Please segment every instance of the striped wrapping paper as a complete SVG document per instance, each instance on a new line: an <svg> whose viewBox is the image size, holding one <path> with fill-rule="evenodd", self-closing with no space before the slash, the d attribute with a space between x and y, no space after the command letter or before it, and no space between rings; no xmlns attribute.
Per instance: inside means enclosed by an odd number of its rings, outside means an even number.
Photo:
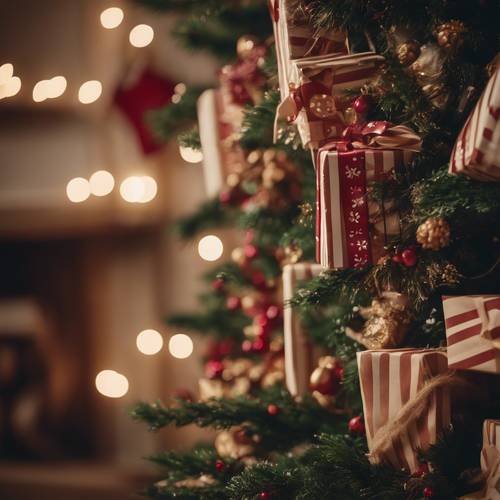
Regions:
<svg viewBox="0 0 500 500"><path fill-rule="evenodd" d="M468 118L458 137L452 152L449 169L449 173L461 173L482 181L500 181L500 66L492 76L472 113Z"/></svg>
<svg viewBox="0 0 500 500"><path fill-rule="evenodd" d="M317 261L326 268L362 267L379 259L384 253L385 238L393 234L399 234L399 214L390 211L390 204L384 204L385 213L380 214L380 207L366 199L366 188L370 183L387 179L394 168L410 160L412 153L408 151L391 149L362 149L344 152L333 150L323 150L319 152L317 175L317 208L316 235ZM370 227L370 221L376 214L380 220Z"/></svg>
<svg viewBox="0 0 500 500"><path fill-rule="evenodd" d="M481 455L481 466L482 470L486 472L490 469L491 464L491 460L489 455L487 451L488 447L494 447L500 454L500 420L486 419L483 424L483 449Z"/></svg>
<svg viewBox="0 0 500 500"><path fill-rule="evenodd" d="M465 369L489 372L500 373L500 295L486 295L484 296L471 296L443 297L443 306L447 339L449 367L455 369Z"/></svg>
<svg viewBox="0 0 500 500"><path fill-rule="evenodd" d="M278 69L279 84L282 98L286 97L286 93L290 81L291 63L293 59L336 53L346 54L348 50L347 40L344 32L333 30L316 30L309 24L307 16L297 0L269 0L269 6L272 18Z"/></svg>
<svg viewBox="0 0 500 500"><path fill-rule="evenodd" d="M288 303L293 296L300 282L307 281L319 275L322 270L320 265L312 263L297 263L284 266L283 271L284 328L285 369L286 385L292 396L303 395L309 391L309 379L312 372L317 365L317 361L321 354L311 343L307 333L302 328L299 315Z"/></svg>
<svg viewBox="0 0 500 500"><path fill-rule="evenodd" d="M232 139L235 125L238 121L240 109L235 106L228 106L222 90L208 89L201 94L197 103L197 109L200 138L203 154L203 167L206 193L210 197L216 196L224 186L227 175L239 164L244 162L243 152L239 148L235 148Z"/></svg>
<svg viewBox="0 0 500 500"><path fill-rule="evenodd" d="M327 118L316 116L311 102L315 95L302 97L303 107L298 111L294 122L297 126L304 147L318 148L329 140L340 137L346 126L343 116L344 109L348 103L339 104L340 101L344 101L343 92L347 89L358 89L376 77L380 64L384 61L383 57L372 52L346 55L338 54L300 59L292 62L292 66L290 74L290 82L299 87L295 92L300 93L302 87L307 88L308 84L319 84L323 89L318 95L326 94L335 97L337 102L337 113ZM282 91L282 99L286 99L291 91L287 88Z"/></svg>
<svg viewBox="0 0 500 500"><path fill-rule="evenodd" d="M402 406L416 396L428 379L448 371L445 351L437 349L395 349L393 350L376 350L357 352L357 358L368 444L370 451L377 431L386 424L394 419ZM441 387L431 396L429 406L425 414L408 427L407 431L399 440L394 441L384 460L397 468L403 468L412 472L418 469L417 450L424 449L436 442L439 432L450 424L450 407L449 392Z"/></svg>

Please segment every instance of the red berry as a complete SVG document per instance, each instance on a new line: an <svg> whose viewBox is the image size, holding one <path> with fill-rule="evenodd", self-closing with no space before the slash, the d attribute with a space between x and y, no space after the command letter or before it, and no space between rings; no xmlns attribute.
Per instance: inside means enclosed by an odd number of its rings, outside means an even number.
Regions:
<svg viewBox="0 0 500 500"><path fill-rule="evenodd" d="M401 253L396 253L392 258L393 261L397 263L403 264L403 259L401 255Z"/></svg>
<svg viewBox="0 0 500 500"><path fill-rule="evenodd" d="M212 282L212 287L214 290L219 292L223 290L225 285L225 283L223 279L222 278L218 278L213 281Z"/></svg>
<svg viewBox="0 0 500 500"><path fill-rule="evenodd" d="M410 267L414 266L417 262L417 256L415 250L412 248L406 248L401 254L401 258L402 256L403 263L406 267Z"/></svg>
<svg viewBox="0 0 500 500"><path fill-rule="evenodd" d="M360 415L354 417L349 420L348 427L350 432L356 434L360 434L364 435L365 433L365 428L364 421L363 417Z"/></svg>
<svg viewBox="0 0 500 500"><path fill-rule="evenodd" d="M280 412L280 408L276 405L272 404L269 404L267 407L267 411L269 415L275 416L276 415Z"/></svg>
<svg viewBox="0 0 500 500"><path fill-rule="evenodd" d="M433 498L434 496L434 492L433 488L429 487L425 487L423 491L423 496L426 498Z"/></svg>
<svg viewBox="0 0 500 500"><path fill-rule="evenodd" d="M235 296L231 296L227 298L226 302L226 306L228 309L233 311L239 309L241 306L241 300L239 297Z"/></svg>
<svg viewBox="0 0 500 500"><path fill-rule="evenodd" d="M280 314L280 308L276 305L271 305L267 308L266 313L267 318L271 319L272 320L278 318Z"/></svg>
<svg viewBox="0 0 500 500"><path fill-rule="evenodd" d="M271 494L269 492L265 491L261 492L259 495L260 500L261 499L266 500L270 498L271 498Z"/></svg>
<svg viewBox="0 0 500 500"><path fill-rule="evenodd" d="M205 373L207 377L211 379L216 378L221 376L224 369L224 366L222 362L217 360L209 360L205 365Z"/></svg>
<svg viewBox="0 0 500 500"><path fill-rule="evenodd" d="M258 254L259 253L258 249L255 245L251 244L248 244L244 246L244 252L245 256L249 259L251 259L255 258Z"/></svg>
<svg viewBox="0 0 500 500"><path fill-rule="evenodd" d="M362 95L355 99L353 103L353 108L356 113L361 114L365 114L370 110L372 102L370 97L366 95Z"/></svg>
<svg viewBox="0 0 500 500"><path fill-rule="evenodd" d="M221 460L216 460L215 465L216 470L220 472L222 472L225 468L226 467L225 463Z"/></svg>

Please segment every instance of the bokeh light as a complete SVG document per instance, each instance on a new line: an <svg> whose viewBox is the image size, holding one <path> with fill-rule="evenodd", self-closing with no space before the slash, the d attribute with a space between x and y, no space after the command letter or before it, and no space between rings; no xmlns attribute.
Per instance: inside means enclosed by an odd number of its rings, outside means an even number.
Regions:
<svg viewBox="0 0 500 500"><path fill-rule="evenodd" d="M221 240L217 236L213 235L207 235L200 239L198 246L198 252L201 258L207 261L216 261L222 256L223 252L223 244Z"/></svg>
<svg viewBox="0 0 500 500"><path fill-rule="evenodd" d="M90 191L93 195L98 196L105 196L112 192L114 187L115 183L113 175L109 172L105 170L100 170L93 173L89 180L90 187Z"/></svg>
<svg viewBox="0 0 500 500"><path fill-rule="evenodd" d="M102 85L100 81L96 80L91 80L86 82L81 85L78 93L78 97L79 101L83 104L89 104L95 102L101 96L102 92Z"/></svg>
<svg viewBox="0 0 500 500"><path fill-rule="evenodd" d="M162 349L163 345L163 338L161 334L157 331L152 329L148 329L141 332L137 335L136 342L137 347L140 352L146 355L153 355L157 353Z"/></svg>
<svg viewBox="0 0 500 500"><path fill-rule="evenodd" d="M154 37L154 32L152 27L145 24L141 24L136 26L130 31L129 38L130 43L135 47L140 48L145 47L151 43Z"/></svg>
<svg viewBox="0 0 500 500"><path fill-rule="evenodd" d="M157 183L153 177L147 176L142 176L141 179L143 183L144 188L144 192L142 197L140 201L142 203L146 203L152 201L156 196L158 190Z"/></svg>
<svg viewBox="0 0 500 500"><path fill-rule="evenodd" d="M91 193L90 189L90 185L86 178L78 177L70 180L66 186L66 190L67 196L70 201L74 203L79 203L85 201L89 197Z"/></svg>
<svg viewBox="0 0 500 500"><path fill-rule="evenodd" d="M103 370L97 374L95 381L96 389L103 395L110 398L121 398L128 392L129 386L129 382L125 376L113 370Z"/></svg>
<svg viewBox="0 0 500 500"><path fill-rule="evenodd" d="M124 18L124 14L122 9L117 7L111 7L104 10L100 15L100 21L102 26L107 29L114 29L120 25Z"/></svg>
<svg viewBox="0 0 500 500"><path fill-rule="evenodd" d="M179 151L180 149L180 154L183 160L190 163L198 163L202 161L203 160L203 156L202 152L189 147L186 147L180 146Z"/></svg>
<svg viewBox="0 0 500 500"><path fill-rule="evenodd" d="M65 77L60 75L52 78L46 81L45 90L47 98L56 98L61 96L65 91L67 87L67 81Z"/></svg>
<svg viewBox="0 0 500 500"><path fill-rule="evenodd" d="M121 183L120 188L120 194L124 200L130 203L139 203L144 198L145 192L145 186L143 181L141 177L137 176L129 176Z"/></svg>
<svg viewBox="0 0 500 500"><path fill-rule="evenodd" d="M184 359L188 357L192 354L193 350L193 343L191 339L188 335L182 334L175 334L170 338L168 346L169 351L172 356L179 359Z"/></svg>
<svg viewBox="0 0 500 500"><path fill-rule="evenodd" d="M2 85L8 82L13 76L14 66L10 63L5 63L0 66L0 85Z"/></svg>

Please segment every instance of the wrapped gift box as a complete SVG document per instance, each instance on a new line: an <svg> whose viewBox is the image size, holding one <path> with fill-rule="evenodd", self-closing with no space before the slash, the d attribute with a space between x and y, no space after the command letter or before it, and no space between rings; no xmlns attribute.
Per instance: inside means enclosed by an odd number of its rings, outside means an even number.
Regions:
<svg viewBox="0 0 500 500"><path fill-rule="evenodd" d="M346 54L348 49L346 36L344 32L335 30L316 30L311 24L302 0L270 0L269 4L272 18L278 68L279 83L281 92L288 87L291 69L291 61L300 58L336 53L341 54Z"/></svg>
<svg viewBox="0 0 500 500"><path fill-rule="evenodd" d="M371 453L378 430L393 421L402 407L417 396L427 382L433 378L447 372L447 361L445 351L437 349L396 349L392 350L372 350L357 353L357 357L368 445ZM444 387L440 387L429 396L425 412L417 419L412 422L399 437L392 440L383 461L391 464L398 469L403 468L412 472L418 469L419 463L417 457L418 450L425 450L437 440L439 433L450 424L450 402L449 391ZM376 462L373 457L369 455L370 461Z"/></svg>
<svg viewBox="0 0 500 500"><path fill-rule="evenodd" d="M285 372L287 387L291 394L295 396L308 393L310 376L314 369L321 354L320 349L313 346L307 333L302 327L299 314L288 303L293 296L301 282L307 281L319 275L322 270L320 265L312 263L287 264L283 269L284 323Z"/></svg>
<svg viewBox="0 0 500 500"><path fill-rule="evenodd" d="M390 235L399 234L399 215L392 207L388 201L380 205L368 200L367 189L373 182L390 179L394 168L409 161L412 153L408 151L392 149L365 149L342 151L325 149L318 152L317 181L317 216L316 227L317 261L324 267L331 268L362 267L375 262L384 254L384 248Z"/></svg>
<svg viewBox="0 0 500 500"><path fill-rule="evenodd" d="M471 113L458 137L452 152L450 163L449 172L456 174L460 173L482 181L500 181L500 66L492 76L472 113Z"/></svg>
<svg viewBox="0 0 500 500"><path fill-rule="evenodd" d="M239 147L236 140L237 127L241 120L239 108L228 103L225 94L220 90L209 89L202 93L197 103L199 130L203 156L203 166L206 191L209 197L216 196L224 186L226 178L230 173L242 168L244 161L243 153Z"/></svg>
<svg viewBox="0 0 500 500"><path fill-rule="evenodd" d="M318 148L330 139L339 138L347 125L344 112L350 104L351 99L345 97L344 93L346 89L356 90L375 78L378 73L378 69L384 58L372 52L367 52L356 54L346 55L338 54L300 59L292 62L289 80L286 87L281 89L282 101L277 110L277 119L285 119L296 124L304 147Z"/></svg>
<svg viewBox="0 0 500 500"><path fill-rule="evenodd" d="M475 370L496 373L500 373L500 295L489 295L481 296L472 296L443 297L443 304L448 350L448 362L450 368Z"/></svg>

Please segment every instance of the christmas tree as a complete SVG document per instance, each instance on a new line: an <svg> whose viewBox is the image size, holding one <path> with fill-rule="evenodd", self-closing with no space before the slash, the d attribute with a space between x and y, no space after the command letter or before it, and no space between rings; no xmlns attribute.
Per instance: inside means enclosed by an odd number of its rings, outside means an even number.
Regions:
<svg viewBox="0 0 500 500"><path fill-rule="evenodd" d="M206 275L209 291L201 296L199 312L169 317L168 324L212 337L198 399L180 398L170 403L139 403L132 415L155 430L167 425L196 425L218 429L215 442L184 453L166 451L150 458L161 467L162 477L144 493L153 498L293 498L378 499L435 498L498 498L498 450L489 442L489 459L479 460L490 429L500 417L498 354L500 258L500 148L497 122L500 96L497 67L499 3L491 1L413 0L292 0L250 1L140 0L149 7L182 14L174 34L192 50L209 50L221 59L218 90L188 88L174 103L147 116L156 135L166 141L177 135L181 146L203 150L205 179L210 198L196 213L176 224L180 238L190 239L209 229L227 225L241 229L241 246L234 249L230 260Z"/></svg>

